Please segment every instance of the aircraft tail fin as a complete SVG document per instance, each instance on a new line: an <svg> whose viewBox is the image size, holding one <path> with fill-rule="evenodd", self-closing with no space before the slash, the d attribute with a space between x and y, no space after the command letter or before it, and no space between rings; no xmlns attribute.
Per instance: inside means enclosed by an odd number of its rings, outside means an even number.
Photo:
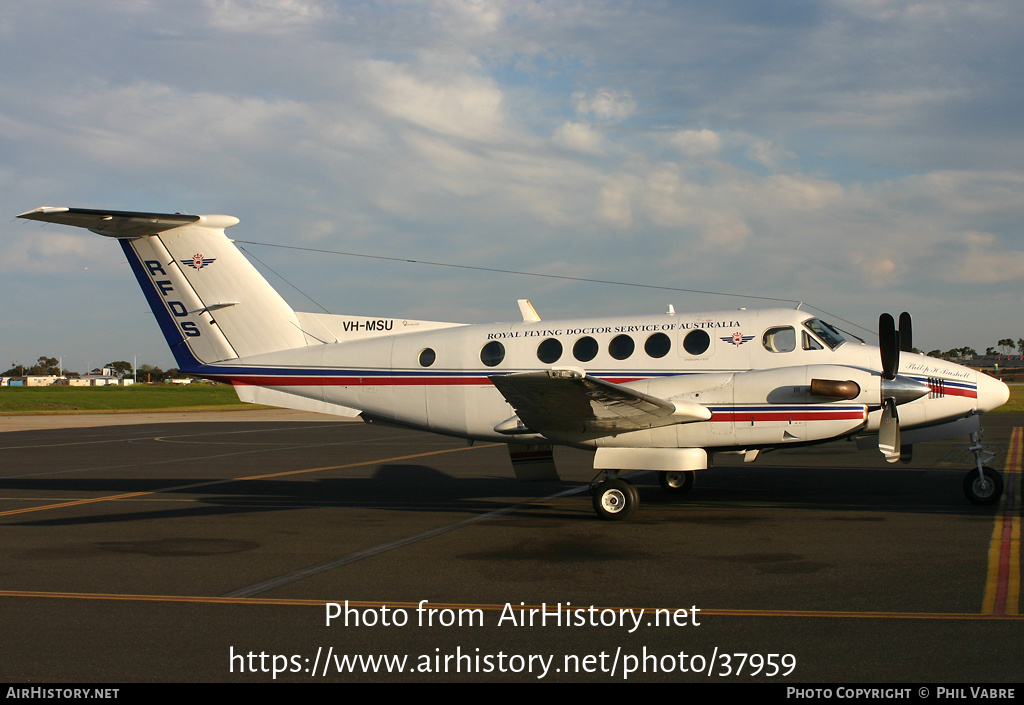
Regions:
<svg viewBox="0 0 1024 705"><path fill-rule="evenodd" d="M240 222L232 216L202 216L63 208L39 208L18 217L87 228L100 234L118 239L181 370L186 371L201 365L285 349L303 347L308 344L294 311L224 234L224 229Z"/></svg>

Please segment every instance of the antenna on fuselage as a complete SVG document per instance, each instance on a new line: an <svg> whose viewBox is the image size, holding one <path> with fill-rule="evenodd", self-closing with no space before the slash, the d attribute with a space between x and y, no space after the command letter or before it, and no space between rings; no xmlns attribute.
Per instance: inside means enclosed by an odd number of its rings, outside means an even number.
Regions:
<svg viewBox="0 0 1024 705"><path fill-rule="evenodd" d="M524 322L537 322L541 321L541 318L531 303L528 299L519 299L517 302Z"/></svg>

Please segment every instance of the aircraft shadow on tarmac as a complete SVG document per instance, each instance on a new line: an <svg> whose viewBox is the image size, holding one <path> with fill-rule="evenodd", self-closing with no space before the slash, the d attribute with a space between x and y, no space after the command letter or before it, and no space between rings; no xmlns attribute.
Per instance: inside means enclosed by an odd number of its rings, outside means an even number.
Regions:
<svg viewBox="0 0 1024 705"><path fill-rule="evenodd" d="M67 526L284 511L344 509L482 514L580 487L578 495L553 501L521 506L515 516L593 522L585 484L577 482L520 483L513 479L452 477L433 467L420 464L394 464L381 466L371 477L284 479L214 482L207 478L103 478L62 479L22 478L0 479L0 491L38 493L67 498L46 503L58 506L62 501L136 493L157 493L166 497L189 495L188 505L161 509L141 496L129 511L123 502L133 503L132 498L46 511L51 515L33 519L31 514L8 518L1 523L12 526ZM774 509L885 513L926 513L991 517L996 508L970 506L959 490L963 469L838 467L822 468L776 466L772 467L718 467L698 473L695 489L684 495L667 495L658 487L655 473L639 473L634 476L645 506L635 519L647 523L684 522L728 522L732 513Z"/></svg>

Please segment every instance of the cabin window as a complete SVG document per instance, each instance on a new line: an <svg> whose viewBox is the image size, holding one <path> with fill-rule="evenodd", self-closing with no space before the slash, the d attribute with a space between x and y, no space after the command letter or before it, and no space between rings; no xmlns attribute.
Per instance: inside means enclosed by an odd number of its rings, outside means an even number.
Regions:
<svg viewBox="0 0 1024 705"><path fill-rule="evenodd" d="M540 361L549 364L556 362L561 357L563 350L563 346L559 340L552 338L548 338L538 345L537 356Z"/></svg>
<svg viewBox="0 0 1024 705"><path fill-rule="evenodd" d="M702 354L707 351L710 346L711 340L709 335L704 329L696 329L689 332L685 337L683 341L683 346L687 353L694 356Z"/></svg>
<svg viewBox="0 0 1024 705"><path fill-rule="evenodd" d="M645 350L648 355L653 358L661 358L668 354L671 348L671 340L665 333L655 333L648 337L645 343Z"/></svg>
<svg viewBox="0 0 1024 705"><path fill-rule="evenodd" d="M482 349L480 355L481 362L488 367L495 367L503 361L505 354L505 349L502 343L498 341L489 341Z"/></svg>
<svg viewBox="0 0 1024 705"><path fill-rule="evenodd" d="M418 360L420 365L423 367L430 367L436 360L436 354L434 350L430 348L425 348L420 352Z"/></svg>
<svg viewBox="0 0 1024 705"><path fill-rule="evenodd" d="M588 335L577 340L573 347L573 355L579 361L584 362L588 362L594 359L598 352L599 346L596 340Z"/></svg>
<svg viewBox="0 0 1024 705"><path fill-rule="evenodd" d="M795 350L796 346L796 341L795 328L788 326L769 328L763 335L763 344L766 350L775 353L789 352Z"/></svg>
<svg viewBox="0 0 1024 705"><path fill-rule="evenodd" d="M624 360L630 357L633 353L635 349L635 343L631 336L623 334L617 336L611 340L608 346L608 352L615 360Z"/></svg>

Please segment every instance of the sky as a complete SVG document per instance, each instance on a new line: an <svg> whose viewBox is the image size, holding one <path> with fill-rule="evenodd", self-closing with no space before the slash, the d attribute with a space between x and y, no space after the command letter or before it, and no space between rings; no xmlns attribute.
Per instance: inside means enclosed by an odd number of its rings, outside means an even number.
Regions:
<svg viewBox="0 0 1024 705"><path fill-rule="evenodd" d="M1024 61L1024 15L1017 0L802 0L627 2L425 0L380 2L297 0L4 0L0 8L0 162L0 367L53 355L78 372L120 359L167 368L174 362L116 242L81 230L14 219L17 214L42 205L232 215L242 219L227 235L265 245L243 245L274 286L298 310L469 322L518 321L517 298L529 298L544 319L695 311L807 304L874 331L880 312L914 314L914 344L922 350L995 346L999 339L1024 337L1021 303L1024 272L1024 95L1018 78ZM725 296L522 276L311 252L275 245L734 294Z"/></svg>

